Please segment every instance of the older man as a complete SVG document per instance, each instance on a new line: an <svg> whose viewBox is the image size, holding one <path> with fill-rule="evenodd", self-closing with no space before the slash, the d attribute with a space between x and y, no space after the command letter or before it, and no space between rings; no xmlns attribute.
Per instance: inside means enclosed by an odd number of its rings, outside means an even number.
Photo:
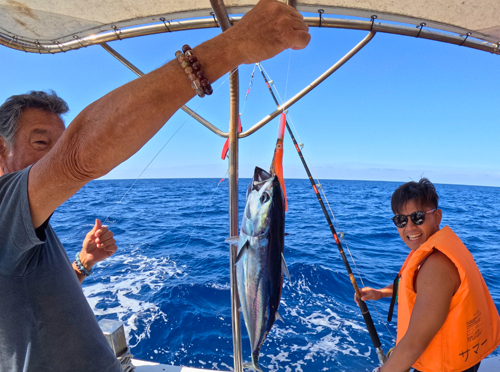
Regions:
<svg viewBox="0 0 500 372"><path fill-rule="evenodd" d="M89 242L72 266L48 221L54 210L90 181L104 175L139 150L181 106L196 94L179 60L173 60L160 68L117 89L85 108L66 129L60 117L67 106L53 94L33 93L23 96L27 103L13 115L6 114L5 103L1 109L0 169L3 175L0 179L0 323L0 371L73 372L119 372L121 368L101 332L94 316L84 297L75 273L86 273L92 264L110 254L115 248L113 239L98 221L90 235ZM257 62L271 57L288 48L298 49L306 46L310 39L308 28L296 10L274 0L261 0L240 22L227 31L193 49L193 53L203 68L207 79L212 82L240 64Z"/></svg>

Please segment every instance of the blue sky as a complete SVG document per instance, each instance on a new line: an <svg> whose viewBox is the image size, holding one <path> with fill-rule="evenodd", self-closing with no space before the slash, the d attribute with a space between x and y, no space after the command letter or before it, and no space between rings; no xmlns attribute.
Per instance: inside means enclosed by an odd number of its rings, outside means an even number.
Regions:
<svg viewBox="0 0 500 372"><path fill-rule="evenodd" d="M316 89L289 110L293 123L316 172L320 179L378 180L403 182L425 176L437 183L500 186L500 158L498 142L500 138L500 116L498 111L500 78L498 71L500 56L438 42L379 33L366 47ZM68 102L71 110L65 117L67 125L87 105L117 87L137 77L100 47L94 46L79 50L53 55L29 54L0 46L0 67L2 78L0 93L1 102L11 95L29 91L53 89ZM182 127L143 174L143 178L211 177L220 178L226 173L227 163L219 158L225 140L216 136L182 112L178 112L142 150L104 178L137 178L151 160L178 129ZM262 64L274 81L282 97L294 95L338 60L367 34L361 31L313 28L311 44L303 51L287 51ZM109 44L145 72L151 71L174 57L174 52L187 42L193 47L221 31L214 29L164 34L113 42ZM254 166L268 167L273 154L278 124L276 120L240 143L240 177L250 177ZM227 76L214 83L215 95L202 99L196 98L187 104L221 129L227 130L229 113ZM276 108L260 75L256 73L242 117L243 128L248 128ZM285 142L284 172L286 178L305 178L306 174L288 136ZM241 110L253 65L240 67Z"/></svg>

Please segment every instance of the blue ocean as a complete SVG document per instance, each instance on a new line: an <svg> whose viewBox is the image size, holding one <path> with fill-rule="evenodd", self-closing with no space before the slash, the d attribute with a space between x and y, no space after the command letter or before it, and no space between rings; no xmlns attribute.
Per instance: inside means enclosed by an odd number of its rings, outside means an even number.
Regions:
<svg viewBox="0 0 500 372"><path fill-rule="evenodd" d="M162 363L228 371L233 369L230 305L229 246L224 242L228 235L228 181L216 179L142 179L135 180L99 180L91 182L57 210L52 219L52 224L72 258L80 248L84 237L91 229L95 218L101 219L114 232L119 251L109 259L98 264L93 275L84 281L83 290L98 319L112 319L123 321L134 358ZM286 219L285 255L292 281L285 279L280 308L284 322L277 321L261 350L260 365L270 371L370 371L379 363L359 309L353 300L353 289L323 214L308 180L288 179L286 183L289 209ZM338 232L342 232L353 259L347 255L359 286L382 287L391 283L409 251L401 240L391 220L390 196L400 183L390 182L325 180L322 186L334 214ZM500 214L500 188L436 184L443 215L442 226L450 225L472 253L496 303L500 309ZM386 320L390 298L368 304L385 351L394 346L396 334L395 320L388 324ZM250 361L250 347L245 327L242 322L243 360ZM250 179L240 179L240 222L245 203L245 192Z"/></svg>

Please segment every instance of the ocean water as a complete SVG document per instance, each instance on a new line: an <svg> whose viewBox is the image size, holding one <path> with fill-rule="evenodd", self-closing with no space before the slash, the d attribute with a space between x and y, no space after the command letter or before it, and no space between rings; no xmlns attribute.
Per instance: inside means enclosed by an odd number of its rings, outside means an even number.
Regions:
<svg viewBox="0 0 500 372"><path fill-rule="evenodd" d="M227 371L233 369L229 274L229 246L224 241L228 236L228 181L215 179L146 179L135 182L131 180L92 181L57 210L52 219L52 224L72 258L80 248L83 237L92 228L95 217L104 220L114 233L119 249L115 255L96 266L95 274L85 280L83 290L98 319L114 319L124 322L132 352L136 358L164 363ZM360 312L353 300L353 290L323 214L308 180L286 180L289 209L286 219L285 255L292 281L285 279L280 308L284 322L276 322L261 350L260 365L268 371L372 371L378 361ZM391 220L390 196L400 183L357 181L326 180L322 184L333 211L339 232L343 232L354 262L349 258L359 286L382 287L392 282L408 252ZM473 254L496 304L500 309L500 188L437 184L443 216L442 224L451 226ZM385 351L394 346L396 333L395 321L389 324L385 321L390 299L382 299L369 307ZM243 361L250 361L250 349L246 328L242 326ZM249 179L240 179L240 222L245 202L244 197Z"/></svg>

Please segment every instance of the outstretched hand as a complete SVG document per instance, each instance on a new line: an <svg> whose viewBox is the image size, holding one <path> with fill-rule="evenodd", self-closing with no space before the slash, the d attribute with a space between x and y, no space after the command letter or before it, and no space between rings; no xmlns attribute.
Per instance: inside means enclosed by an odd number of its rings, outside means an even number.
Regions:
<svg viewBox="0 0 500 372"><path fill-rule="evenodd" d="M302 15L294 8L275 0L260 0L235 26L230 28L227 32L233 35L235 45L238 47L243 59L242 63L250 64L262 61L270 58L289 48L294 49L304 49L308 44L311 37L308 31L309 27L304 23Z"/></svg>
<svg viewBox="0 0 500 372"><path fill-rule="evenodd" d="M85 268L88 270L96 263L101 261L113 255L117 250L116 242L113 236L113 232L111 232L107 226L103 226L100 220L96 219L94 227L86 236L83 242L83 247L80 255L80 259Z"/></svg>

